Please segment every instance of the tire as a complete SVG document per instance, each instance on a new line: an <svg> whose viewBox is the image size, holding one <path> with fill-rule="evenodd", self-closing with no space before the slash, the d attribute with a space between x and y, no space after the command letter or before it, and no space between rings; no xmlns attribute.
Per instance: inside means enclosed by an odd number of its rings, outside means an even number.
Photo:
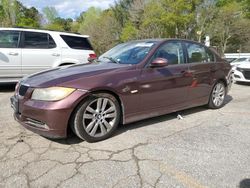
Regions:
<svg viewBox="0 0 250 188"><path fill-rule="evenodd" d="M84 101L77 107L71 119L70 125L72 130L79 138L84 140L88 142L95 142L103 140L109 137L113 134L117 127L120 121L121 112L119 103L115 97L109 94L105 93L98 93L100 94L95 94Z"/></svg>
<svg viewBox="0 0 250 188"><path fill-rule="evenodd" d="M217 109L221 108L224 104L224 102L226 94L226 87L224 83L220 81L218 82L214 85L214 86L210 95L208 106L209 108L213 109Z"/></svg>

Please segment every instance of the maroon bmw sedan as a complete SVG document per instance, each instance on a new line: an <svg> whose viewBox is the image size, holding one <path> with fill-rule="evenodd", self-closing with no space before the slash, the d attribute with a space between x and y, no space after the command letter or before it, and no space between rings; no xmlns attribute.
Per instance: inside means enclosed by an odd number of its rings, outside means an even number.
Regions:
<svg viewBox="0 0 250 188"><path fill-rule="evenodd" d="M147 40L136 41L120 44L102 55L96 62L83 65L76 65L58 68L35 74L23 79L17 84L15 94L11 99L11 104L14 110L14 116L17 121L25 127L30 130L46 137L59 138L66 137L69 127L80 138L89 142L96 142L107 138L111 136L119 124L125 124L148 118L165 114L197 106L205 105L214 109L222 107L224 102L225 97L231 85L231 66L216 53L200 43L185 40L171 39L153 39Z"/></svg>

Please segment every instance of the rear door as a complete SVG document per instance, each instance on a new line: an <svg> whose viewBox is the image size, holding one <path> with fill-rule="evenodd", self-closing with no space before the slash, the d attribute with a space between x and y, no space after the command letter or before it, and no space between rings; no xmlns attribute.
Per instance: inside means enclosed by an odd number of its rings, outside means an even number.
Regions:
<svg viewBox="0 0 250 188"><path fill-rule="evenodd" d="M3 80L16 80L20 78L21 76L21 50L19 47L20 35L20 31L7 30L4 30L0 31L0 79Z"/></svg>
<svg viewBox="0 0 250 188"><path fill-rule="evenodd" d="M192 83L188 89L188 100L193 106L196 105L202 104L206 102L210 93L213 81L213 73L216 72L217 67L215 62L216 60L214 55L209 49L202 45L197 43L189 42L184 42L187 52L189 68L189 71L192 76Z"/></svg>
<svg viewBox="0 0 250 188"><path fill-rule="evenodd" d="M58 48L56 44L52 37L48 33L24 31L22 35L22 74L23 76L27 75L47 69L48 69L56 65L60 64L61 58L61 51L59 47Z"/></svg>

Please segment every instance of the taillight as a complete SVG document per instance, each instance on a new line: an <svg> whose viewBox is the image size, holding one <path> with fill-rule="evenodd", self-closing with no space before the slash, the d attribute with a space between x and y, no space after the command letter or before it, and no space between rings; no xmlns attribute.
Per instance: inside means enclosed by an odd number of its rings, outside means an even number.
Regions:
<svg viewBox="0 0 250 188"><path fill-rule="evenodd" d="M97 55L95 54L89 54L89 58L94 59L98 58L97 57Z"/></svg>

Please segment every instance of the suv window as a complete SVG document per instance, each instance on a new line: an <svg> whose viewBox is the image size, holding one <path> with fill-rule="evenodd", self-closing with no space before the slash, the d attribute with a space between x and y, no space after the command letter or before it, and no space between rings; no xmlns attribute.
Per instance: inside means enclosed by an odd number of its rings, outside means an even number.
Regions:
<svg viewBox="0 0 250 188"><path fill-rule="evenodd" d="M157 58L163 58L167 59L169 64L183 64L184 62L184 54L181 42L167 42L158 49L155 53L152 60L156 59Z"/></svg>
<svg viewBox="0 0 250 188"><path fill-rule="evenodd" d="M23 48L27 48L42 49L55 48L56 46L55 42L54 41L50 35L46 33L34 32L24 32L24 39Z"/></svg>
<svg viewBox="0 0 250 188"><path fill-rule="evenodd" d="M11 31L7 30L5 31L0 31L0 48L17 48L18 46L20 36L20 32L18 31Z"/></svg>
<svg viewBox="0 0 250 188"><path fill-rule="evenodd" d="M214 54L209 50L207 49L203 46L198 44L192 43L185 43L186 48L187 48L189 63L201 63L214 62L215 58L214 59Z"/></svg>
<svg viewBox="0 0 250 188"><path fill-rule="evenodd" d="M66 35L60 35L61 37L66 43L70 48L82 50L93 50L93 49L87 38L81 37L72 36Z"/></svg>

